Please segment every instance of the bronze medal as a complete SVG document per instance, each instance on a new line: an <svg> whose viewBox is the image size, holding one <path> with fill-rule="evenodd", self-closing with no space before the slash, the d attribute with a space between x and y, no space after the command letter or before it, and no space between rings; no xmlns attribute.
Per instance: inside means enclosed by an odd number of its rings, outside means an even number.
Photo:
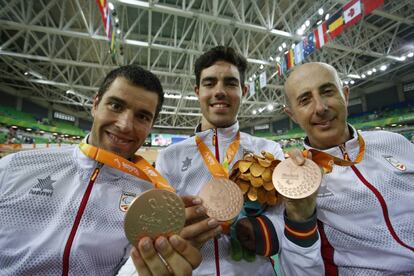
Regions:
<svg viewBox="0 0 414 276"><path fill-rule="evenodd" d="M185 207L183 202L177 194L165 190L157 189L151 189L141 194L132 201L125 216L124 224L124 228L127 238L134 246L141 238L146 236L154 239L159 236L168 236L181 231L185 224Z"/></svg>
<svg viewBox="0 0 414 276"><path fill-rule="evenodd" d="M305 198L314 193L319 187L321 182L322 176L321 170L318 165L311 160L305 159L304 165L300 166L296 165L291 159L287 159L278 164L274 170L272 178L274 186L278 193L279 193L287 198L294 199L298 199Z"/></svg>
<svg viewBox="0 0 414 276"><path fill-rule="evenodd" d="M204 185L199 194L200 198L202 198L204 207L206 208L206 212L208 216L215 218L219 221L227 221L231 220L237 216L240 212L243 206L243 195L237 184L230 180L225 178L212 178L208 183Z"/></svg>

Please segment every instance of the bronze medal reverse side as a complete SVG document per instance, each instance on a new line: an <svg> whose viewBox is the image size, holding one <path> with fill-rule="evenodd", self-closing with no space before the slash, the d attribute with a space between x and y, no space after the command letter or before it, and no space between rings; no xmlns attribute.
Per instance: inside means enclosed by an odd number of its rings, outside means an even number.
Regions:
<svg viewBox="0 0 414 276"><path fill-rule="evenodd" d="M129 207L124 219L124 228L126 236L130 243L135 245L140 238L147 236L153 239L161 235L168 236L175 233L179 233L185 225L185 207L183 202L177 194L164 190L156 189L152 189L143 193L134 199Z"/></svg>
<svg viewBox="0 0 414 276"><path fill-rule="evenodd" d="M206 212L208 216L215 218L220 221L227 221L231 220L237 216L240 212L243 206L243 195L240 189L237 184L230 180L226 178L213 178L204 185L199 194L203 201L203 205L206 209Z"/></svg>
<svg viewBox="0 0 414 276"><path fill-rule="evenodd" d="M322 176L321 170L318 165L311 160L305 158L305 163L301 166L296 165L291 158L283 161L277 165L273 172L272 179L273 184L278 193L287 198L294 199L298 199L305 198L314 193L319 187L321 182Z"/></svg>

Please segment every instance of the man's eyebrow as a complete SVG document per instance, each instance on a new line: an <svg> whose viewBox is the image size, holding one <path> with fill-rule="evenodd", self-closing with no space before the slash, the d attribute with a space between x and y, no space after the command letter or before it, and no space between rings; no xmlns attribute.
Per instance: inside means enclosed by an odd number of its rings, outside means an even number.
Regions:
<svg viewBox="0 0 414 276"><path fill-rule="evenodd" d="M201 79L201 82L206 81L213 81L217 80L217 78L212 76L207 76Z"/></svg>
<svg viewBox="0 0 414 276"><path fill-rule="evenodd" d="M120 98L115 96L109 96L107 99L107 101L110 101L118 103L122 105L126 105L127 103L127 102Z"/></svg>
<svg viewBox="0 0 414 276"><path fill-rule="evenodd" d="M306 91L302 93L295 99L298 101L300 101L300 99L309 95L310 94L312 93L310 91Z"/></svg>
<svg viewBox="0 0 414 276"><path fill-rule="evenodd" d="M225 82L229 81L232 82L230 81L235 81L239 82L239 79L235 77L231 76L227 76L229 77L224 77L224 81L227 81Z"/></svg>
<svg viewBox="0 0 414 276"><path fill-rule="evenodd" d="M335 87L335 84L330 82L326 83L325 83L320 86L319 85L319 90L324 90L322 89L328 88Z"/></svg>

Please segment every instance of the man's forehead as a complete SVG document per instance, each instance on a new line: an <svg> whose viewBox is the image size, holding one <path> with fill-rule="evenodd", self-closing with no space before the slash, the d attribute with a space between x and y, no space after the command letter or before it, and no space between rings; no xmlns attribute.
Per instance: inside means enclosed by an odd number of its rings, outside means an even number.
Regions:
<svg viewBox="0 0 414 276"><path fill-rule="evenodd" d="M239 78L239 72L236 66L228 62L224 61L218 61L208 67L203 69L201 73L201 78L218 77L218 76L223 77L234 77Z"/></svg>
<svg viewBox="0 0 414 276"><path fill-rule="evenodd" d="M337 83L335 70L330 68L329 66L324 66L324 64L316 63L310 63L302 65L297 68L290 74L285 83L285 88L289 90L296 87L312 86L317 85L321 85L325 83Z"/></svg>

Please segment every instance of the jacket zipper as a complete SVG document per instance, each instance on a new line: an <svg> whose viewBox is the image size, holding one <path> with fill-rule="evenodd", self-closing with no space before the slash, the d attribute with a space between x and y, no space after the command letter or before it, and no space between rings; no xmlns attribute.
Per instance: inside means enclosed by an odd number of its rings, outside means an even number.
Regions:
<svg viewBox="0 0 414 276"><path fill-rule="evenodd" d="M63 260L62 276L67 276L69 273L69 262L71 247L73 243L75 237L83 214L86 208L87 203L91 193L93 185L94 184L99 173L103 165L104 164L98 163L91 176L89 182L82 199L77 213L70 233L64 249Z"/></svg>

